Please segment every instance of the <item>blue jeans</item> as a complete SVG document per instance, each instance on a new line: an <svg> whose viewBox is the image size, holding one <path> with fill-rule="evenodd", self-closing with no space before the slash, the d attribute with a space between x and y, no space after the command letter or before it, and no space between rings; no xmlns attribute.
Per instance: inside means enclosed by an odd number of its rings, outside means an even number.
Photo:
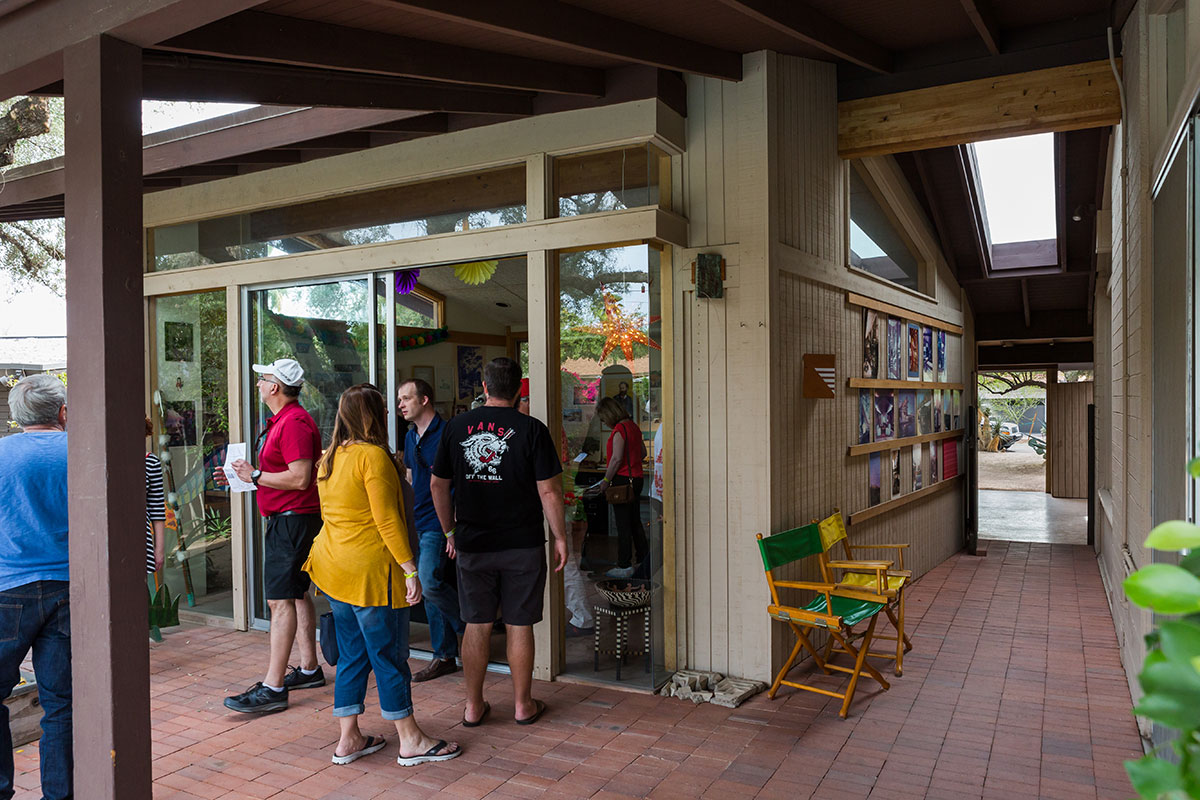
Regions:
<svg viewBox="0 0 1200 800"><path fill-rule="evenodd" d="M44 800L58 800L72 797L73 754L72 749L72 690L70 635L69 585L67 581L39 581L0 592L0 699L9 697L20 678L19 667L31 648L39 698L44 714L41 724L43 735L39 744L41 784ZM8 708L0 703L0 800L8 800L14 796L14 760Z"/></svg>
<svg viewBox="0 0 1200 800"><path fill-rule="evenodd" d="M453 660L458 654L458 638L465 630L465 625L461 619L457 589L448 586L442 578L445 569L455 569L446 552L446 539L441 530L419 532L418 571L424 597L434 659Z"/></svg>
<svg viewBox="0 0 1200 800"><path fill-rule="evenodd" d="M341 602L329 597L339 651L334 693L333 716L338 717L355 716L363 713L369 673L374 669L383 719L395 721L409 716L413 713L411 697L411 671L408 664L409 650L408 637L409 609L392 609L384 606L360 607Z"/></svg>

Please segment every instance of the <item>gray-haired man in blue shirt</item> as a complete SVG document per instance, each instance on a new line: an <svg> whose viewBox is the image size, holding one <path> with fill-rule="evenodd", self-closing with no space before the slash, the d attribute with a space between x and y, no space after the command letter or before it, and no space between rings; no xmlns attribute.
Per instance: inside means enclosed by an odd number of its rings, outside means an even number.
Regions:
<svg viewBox="0 0 1200 800"><path fill-rule="evenodd" d="M9 407L24 432L0 439L0 504L6 510L0 516L0 698L8 698L20 678L19 667L31 648L39 696L44 713L40 746L41 790L47 800L71 797L73 766L68 534L68 473L66 388L56 376L42 374L24 378L9 391ZM14 760L7 706L0 705L0 800L14 797Z"/></svg>

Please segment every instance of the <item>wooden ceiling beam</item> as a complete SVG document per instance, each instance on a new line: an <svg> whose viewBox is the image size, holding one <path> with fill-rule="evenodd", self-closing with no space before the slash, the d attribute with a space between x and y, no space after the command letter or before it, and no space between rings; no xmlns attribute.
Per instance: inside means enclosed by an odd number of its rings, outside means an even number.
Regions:
<svg viewBox="0 0 1200 800"><path fill-rule="evenodd" d="M1017 343L1010 346L979 346L977 358L978 368L982 370L1018 367L1051 366L1062 364L1088 363L1094 361L1094 342L1063 342L1040 344L1023 344Z"/></svg>
<svg viewBox="0 0 1200 800"><path fill-rule="evenodd" d="M888 50L858 34L810 7L790 0L718 0L723 4L778 32L785 34L801 44L818 48L829 54L878 73L889 73L893 71L894 57Z"/></svg>
<svg viewBox="0 0 1200 800"><path fill-rule="evenodd" d="M844 158L860 158L1037 133L1111 126L1121 121L1118 88L1107 60L997 77L848 101L839 102L839 154Z"/></svg>
<svg viewBox="0 0 1200 800"><path fill-rule="evenodd" d="M175 52L380 75L434 80L462 84L597 97L605 94L605 78L603 70L486 51L248 10L160 43L155 48Z"/></svg>
<svg viewBox="0 0 1200 800"><path fill-rule="evenodd" d="M97 3L92 0L40 0L20 9L20 13L6 13L0 17L0 63L0 98L8 98L63 79L62 50L98 35L107 34L143 48L162 40L250 8L262 0L139 0L135 2L111 2Z"/></svg>
<svg viewBox="0 0 1200 800"><path fill-rule="evenodd" d="M960 0L962 7L990 53L994 55L1000 55L1000 40L999 29L992 9L989 0Z"/></svg>
<svg viewBox="0 0 1200 800"><path fill-rule="evenodd" d="M500 3L489 0L367 0L373 4L388 8L404 10L443 20L578 51L700 75L736 81L742 78L742 57L740 53L689 40L555 0L506 0Z"/></svg>
<svg viewBox="0 0 1200 800"><path fill-rule="evenodd" d="M246 103L264 105L295 105L329 107L391 109L472 113L532 114L532 94L527 93L453 86L437 82L345 73L158 53L147 53L143 69L143 98L153 100Z"/></svg>

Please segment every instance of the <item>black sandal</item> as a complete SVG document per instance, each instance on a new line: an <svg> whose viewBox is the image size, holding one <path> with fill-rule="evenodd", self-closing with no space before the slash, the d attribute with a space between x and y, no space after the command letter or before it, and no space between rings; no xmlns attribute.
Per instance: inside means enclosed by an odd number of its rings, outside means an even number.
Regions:
<svg viewBox="0 0 1200 800"><path fill-rule="evenodd" d="M398 756L397 763L401 766L409 767L424 763L450 760L462 754L462 748L458 747L454 751L446 753L438 753L449 746L446 740L440 740L424 754L419 756L408 757Z"/></svg>
<svg viewBox="0 0 1200 800"><path fill-rule="evenodd" d="M485 701L483 705L483 711L477 721L468 721L465 716L465 711L462 723L463 727L470 728L478 727L484 723L490 712L491 708L490 704Z"/></svg>

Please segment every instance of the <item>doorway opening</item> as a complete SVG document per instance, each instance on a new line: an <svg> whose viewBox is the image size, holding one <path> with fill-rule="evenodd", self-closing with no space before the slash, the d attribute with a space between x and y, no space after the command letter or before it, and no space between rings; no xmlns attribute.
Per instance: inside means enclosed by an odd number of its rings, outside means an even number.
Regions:
<svg viewBox="0 0 1200 800"><path fill-rule="evenodd" d="M1087 467L1090 450L1087 432L1087 406L1091 401L1092 372L1083 369L1053 370L994 371L978 373L978 521L980 539L1063 544L1086 544L1088 523L1087 500Z"/></svg>

